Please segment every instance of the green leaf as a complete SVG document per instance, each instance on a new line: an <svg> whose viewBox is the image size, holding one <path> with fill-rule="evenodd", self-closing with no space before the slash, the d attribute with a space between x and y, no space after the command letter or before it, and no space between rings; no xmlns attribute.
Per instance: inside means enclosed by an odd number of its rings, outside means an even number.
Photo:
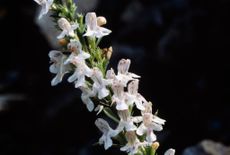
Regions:
<svg viewBox="0 0 230 155"><path fill-rule="evenodd" d="M117 123L119 123L119 119L117 117L110 108L105 107L103 110L103 111L106 115L107 116Z"/></svg>

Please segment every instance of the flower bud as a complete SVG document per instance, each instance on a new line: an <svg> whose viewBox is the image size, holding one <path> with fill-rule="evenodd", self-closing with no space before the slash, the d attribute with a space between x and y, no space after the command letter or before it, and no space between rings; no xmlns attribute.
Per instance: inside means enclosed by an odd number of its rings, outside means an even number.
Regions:
<svg viewBox="0 0 230 155"><path fill-rule="evenodd" d="M58 42L61 46L66 46L68 43L66 39L59 39Z"/></svg>
<svg viewBox="0 0 230 155"><path fill-rule="evenodd" d="M111 47L107 48L102 49L103 56L108 60L110 60L111 56L112 56L113 48Z"/></svg>
<svg viewBox="0 0 230 155"><path fill-rule="evenodd" d="M100 17L97 17L97 25L100 26L105 25L107 22L106 18L102 16L98 16Z"/></svg>
<svg viewBox="0 0 230 155"><path fill-rule="evenodd" d="M160 145L159 142L154 142L152 145L152 149L157 150L158 149Z"/></svg>

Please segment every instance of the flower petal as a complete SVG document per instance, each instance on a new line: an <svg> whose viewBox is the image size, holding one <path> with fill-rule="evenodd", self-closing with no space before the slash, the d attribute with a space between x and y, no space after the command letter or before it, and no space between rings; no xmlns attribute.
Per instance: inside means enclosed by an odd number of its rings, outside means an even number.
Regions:
<svg viewBox="0 0 230 155"><path fill-rule="evenodd" d="M83 36L90 36L94 37L95 35L94 36L94 31L88 30L87 31ZM89 28L88 27L88 29L89 29Z"/></svg>
<svg viewBox="0 0 230 155"><path fill-rule="evenodd" d="M84 58L82 59L86 59L90 58L90 54L86 53L87 52L82 52L80 55L80 57Z"/></svg>
<svg viewBox="0 0 230 155"><path fill-rule="evenodd" d="M135 131L137 128L133 123L131 120L127 122L125 127L126 129L126 131Z"/></svg>
<svg viewBox="0 0 230 155"><path fill-rule="evenodd" d="M143 123L138 127L138 128L136 132L138 135L142 136L146 131L147 130Z"/></svg>
<svg viewBox="0 0 230 155"><path fill-rule="evenodd" d="M154 122L151 126L151 128L155 131L162 131L163 130L163 126L159 124L155 123Z"/></svg>
<svg viewBox="0 0 230 155"><path fill-rule="evenodd" d="M61 39L64 38L67 33L65 30L63 30L60 35L57 36L57 39Z"/></svg>
<svg viewBox="0 0 230 155"><path fill-rule="evenodd" d="M175 153L175 149L169 148L171 149L169 149L163 154L166 155L174 155Z"/></svg>
<svg viewBox="0 0 230 155"><path fill-rule="evenodd" d="M85 82L85 76L84 75L80 75L78 78L78 79L75 83L75 88L77 88L81 86L84 86Z"/></svg>
<svg viewBox="0 0 230 155"><path fill-rule="evenodd" d="M140 101L136 99L135 102L135 104L137 108L138 109L142 111L146 109L145 108L142 103L141 101L140 103Z"/></svg>
<svg viewBox="0 0 230 155"><path fill-rule="evenodd" d="M120 111L124 110L128 110L128 105L122 101L116 101L116 109L118 110L122 110Z"/></svg>
<svg viewBox="0 0 230 155"><path fill-rule="evenodd" d="M111 147L113 143L110 137L108 136L106 136L104 143L104 147L106 151L109 147Z"/></svg>
<svg viewBox="0 0 230 155"><path fill-rule="evenodd" d="M101 32L103 36L109 35L112 31L108 29L103 27L99 27L100 31Z"/></svg>
<svg viewBox="0 0 230 155"><path fill-rule="evenodd" d="M128 73L128 72L131 62L129 59L121 59L118 64L118 68L117 66L118 70L118 72L122 74L124 74Z"/></svg>
<svg viewBox="0 0 230 155"><path fill-rule="evenodd" d="M101 99L102 99L109 95L109 91L105 88L101 88L103 89L99 90L98 94L98 98Z"/></svg>
<svg viewBox="0 0 230 155"><path fill-rule="evenodd" d="M164 125L166 121L167 120L162 119L155 115L154 114L153 120L154 122L160 124Z"/></svg>
<svg viewBox="0 0 230 155"><path fill-rule="evenodd" d="M90 98L87 99L87 105L86 103L87 109L91 112L92 112L94 108L94 104Z"/></svg>
<svg viewBox="0 0 230 155"><path fill-rule="evenodd" d="M154 135L153 131L148 131L147 134L146 138L147 142L152 143L153 141L157 141L155 140L157 139L155 133Z"/></svg>
<svg viewBox="0 0 230 155"><path fill-rule="evenodd" d="M62 78L58 75L56 75L52 80L51 82L51 86L55 86L62 81Z"/></svg>
<svg viewBox="0 0 230 155"><path fill-rule="evenodd" d="M99 128L100 131L107 134L109 132L110 128L108 122L101 118L99 118L95 121L95 125Z"/></svg>
<svg viewBox="0 0 230 155"><path fill-rule="evenodd" d="M129 150L129 146L127 145L124 146L120 148L121 151L125 151Z"/></svg>
<svg viewBox="0 0 230 155"><path fill-rule="evenodd" d="M90 30L94 30L96 28L97 24L97 18L95 12L90 12L86 14L85 19L85 23L88 27L87 31L89 28Z"/></svg>
<svg viewBox="0 0 230 155"><path fill-rule="evenodd" d="M57 65L53 64L49 67L49 71L52 73L57 74L58 73L58 69Z"/></svg>
<svg viewBox="0 0 230 155"><path fill-rule="evenodd" d="M76 71L68 78L68 82L71 83L75 81L76 79L77 81L78 76L79 76L77 71Z"/></svg>
<svg viewBox="0 0 230 155"><path fill-rule="evenodd" d="M134 116L136 117L132 117L133 122L136 123L141 123L139 122L143 121L143 117L141 116Z"/></svg>

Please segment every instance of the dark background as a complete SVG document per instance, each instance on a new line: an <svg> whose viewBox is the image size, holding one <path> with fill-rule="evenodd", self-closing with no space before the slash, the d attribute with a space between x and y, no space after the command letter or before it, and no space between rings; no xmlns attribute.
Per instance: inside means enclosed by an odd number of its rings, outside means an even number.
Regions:
<svg viewBox="0 0 230 155"><path fill-rule="evenodd" d="M194 145L204 139L211 139L230 146L230 125L229 121L230 115L230 60L229 54L230 28L230 0L141 0L137 1L125 0L100 0L95 12L106 17L108 21L107 28L113 30L112 34L104 39L101 46L105 47L112 44L114 48L114 53L110 64L114 69L119 59L124 57L132 59L131 71L142 76L140 84L140 92L149 100L153 102L155 109L159 109L159 115L167 121L163 131L157 134L161 145L159 152L161 153L169 147L174 147L179 155L187 147ZM22 94L26 99L19 101L10 101L0 112L0 155L16 154L33 155L55 155L60 154L64 155L119 154L116 148L104 153L102 146L92 146L101 135L94 125L95 113L89 113L79 99L80 92L71 85L65 82L55 87L50 87L50 82L53 76L48 70L49 64L48 52L53 49L42 34L34 21L37 5L32 0L22 1L14 1L0 0L0 39L1 54L0 69L0 94ZM122 16L127 10L131 15L127 17Z"/></svg>

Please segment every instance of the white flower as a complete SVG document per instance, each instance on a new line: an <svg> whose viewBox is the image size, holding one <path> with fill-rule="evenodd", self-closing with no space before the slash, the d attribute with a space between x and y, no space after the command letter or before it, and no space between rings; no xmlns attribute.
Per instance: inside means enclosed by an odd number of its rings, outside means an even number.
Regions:
<svg viewBox="0 0 230 155"><path fill-rule="evenodd" d="M116 109L119 110L128 110L128 106L126 102L126 95L124 91L124 87L120 83L119 81L114 81L113 85L112 86L113 94L112 99L112 103L116 103Z"/></svg>
<svg viewBox="0 0 230 155"><path fill-rule="evenodd" d="M126 135L126 139L128 142L126 145L120 148L121 151L125 151L131 155L137 154L139 150L139 149L141 146L145 146L147 145L146 142L140 142L137 137L134 131L127 131L125 137Z"/></svg>
<svg viewBox="0 0 230 155"><path fill-rule="evenodd" d="M59 39L61 39L65 37L65 36L69 36L73 37L75 34L74 35L74 30L78 28L79 25L75 23L71 25L68 21L68 20L64 18L60 18L58 21L58 25L62 31L60 35L56 37Z"/></svg>
<svg viewBox="0 0 230 155"><path fill-rule="evenodd" d="M50 67L49 69L51 73L57 74L53 80L51 81L51 85L54 86L61 82L64 75L65 74L69 72L70 71L70 67L69 65L65 65L64 62L66 59L67 58L62 52L53 50L49 52L49 56L51 60L52 63L53 61L53 63Z"/></svg>
<svg viewBox="0 0 230 155"><path fill-rule="evenodd" d="M103 74L102 73L99 69L95 67L94 69L93 67L93 72L91 78L92 79L94 83L93 84L93 91L98 95L98 99L102 99L108 96L110 92L109 91L106 87L108 85L108 81L107 80L103 78Z"/></svg>
<svg viewBox="0 0 230 155"><path fill-rule="evenodd" d="M75 82L75 87L77 88L84 85L85 83L85 76L90 77L91 77L92 73L92 70L86 65L85 60L86 58L87 60L90 56L91 55L85 52L80 48L82 48L80 42L76 40L71 40L69 44L68 43L68 47L72 52L71 54L65 62L65 64L67 64L71 63L76 66L74 73L68 78L68 82Z"/></svg>
<svg viewBox="0 0 230 155"><path fill-rule="evenodd" d="M144 124L146 123L142 123L138 128L137 130L137 134L141 136L146 133L146 140L150 143L151 143L157 139L155 133L154 135L153 130L149 125L148 127ZM146 118L150 116L149 115L145 115L144 119L143 117L143 122L151 121L149 119L151 118Z"/></svg>
<svg viewBox="0 0 230 155"><path fill-rule="evenodd" d="M146 139L148 143L153 143L151 142L156 141L156 136L153 132L153 130L156 131L161 131L163 129L162 124L163 126L165 122L166 121L162 119L157 116L152 114L153 113L146 112L152 110L148 108L146 108L147 110L143 112L142 113L142 121L143 121L139 127L138 128L136 132L137 134L141 136L145 134L146 134ZM151 104L150 102L149 104Z"/></svg>
<svg viewBox="0 0 230 155"><path fill-rule="evenodd" d="M118 72L117 75L115 74L113 69L108 70L106 74L106 78L108 79L111 84L118 82L124 87L126 87L128 82L131 80L133 80L137 78L140 78L140 76L133 73L128 72L131 62L129 59L121 59L118 64L117 68Z"/></svg>
<svg viewBox="0 0 230 155"><path fill-rule="evenodd" d="M76 60L77 62L78 63L85 63L85 60L89 58L90 58L90 54L85 52L82 50L82 46L80 42L77 40L75 40L71 39L69 44L67 45L68 49L72 52L68 59L66 60L65 64L71 63L76 64Z"/></svg>
<svg viewBox="0 0 230 155"><path fill-rule="evenodd" d="M53 3L53 0L33 0L40 5L41 5L42 8L40 14L39 13L39 18L40 20L43 16L43 15L47 14L50 8Z"/></svg>
<svg viewBox="0 0 230 155"><path fill-rule="evenodd" d="M126 86L129 81L134 79L136 78L140 78L140 76L133 73L128 72L131 62L129 59L121 59L118 64L117 70L118 68L118 73L116 77L118 80L122 80L124 86Z"/></svg>
<svg viewBox="0 0 230 155"><path fill-rule="evenodd" d="M166 155L174 155L175 153L175 149L169 148L171 149L169 149L163 154Z"/></svg>
<svg viewBox="0 0 230 155"><path fill-rule="evenodd" d="M73 39L71 39L69 44L67 46L70 51L74 53L79 54L85 52L82 50L82 46L80 42L80 41Z"/></svg>
<svg viewBox="0 0 230 155"><path fill-rule="evenodd" d="M113 143L111 138L116 136L118 133L114 131L114 130L110 128L109 124L104 120L100 118L98 118L95 122L95 124L103 134L101 138L100 137L99 142L100 144L104 144L104 147L106 151L109 147L111 147Z"/></svg>
<svg viewBox="0 0 230 155"><path fill-rule="evenodd" d="M71 61L70 62L76 66L76 68L73 74L68 78L68 82L75 82L75 88L77 88L81 86L85 85L85 76L90 77L92 76L92 71L85 63L82 59L82 56L81 58L79 54L78 56L73 57Z"/></svg>
<svg viewBox="0 0 230 155"><path fill-rule="evenodd" d="M127 110L121 110L123 111L118 111L118 114L120 118L120 121L118 126L116 130L117 132L121 132L124 128L126 131L134 131L138 128L134 125L134 121L132 116L130 116L130 112Z"/></svg>
<svg viewBox="0 0 230 155"><path fill-rule="evenodd" d="M138 92L138 87L139 81L140 80L137 79L133 80L133 81L129 83L128 88L128 94L127 92L128 100L129 100L128 103L132 105L134 102L136 106L139 110L145 110L145 106L144 108L143 103L147 102L144 97L140 94Z"/></svg>
<svg viewBox="0 0 230 155"><path fill-rule="evenodd" d="M90 97L94 97L95 95L92 91L91 89L86 86L82 86L80 87L79 87L82 92L81 97L81 98L83 102L86 106L89 111L92 112L94 108L94 104Z"/></svg>
<svg viewBox="0 0 230 155"><path fill-rule="evenodd" d="M127 82L131 79L126 77L126 75L130 73L123 72L125 71L120 68L125 66L119 66L119 69L121 69L121 73L117 73L120 75L115 75L114 70L112 69L108 70L106 74L106 77L113 90L112 103L116 103L116 109L119 110L127 110L129 105L131 105L134 103L137 105L138 109L144 110L144 106L142 104L145 100L138 92L137 94L138 86L138 82L131 82L128 87L128 93L124 91L125 86L126 88Z"/></svg>
<svg viewBox="0 0 230 155"><path fill-rule="evenodd" d="M111 32L111 30L104 28L99 26L97 22L97 17L95 13L93 12L89 12L91 13L87 13L85 17L85 21L87 28L87 32L83 35L86 36L99 38L103 38L102 37L110 34Z"/></svg>

